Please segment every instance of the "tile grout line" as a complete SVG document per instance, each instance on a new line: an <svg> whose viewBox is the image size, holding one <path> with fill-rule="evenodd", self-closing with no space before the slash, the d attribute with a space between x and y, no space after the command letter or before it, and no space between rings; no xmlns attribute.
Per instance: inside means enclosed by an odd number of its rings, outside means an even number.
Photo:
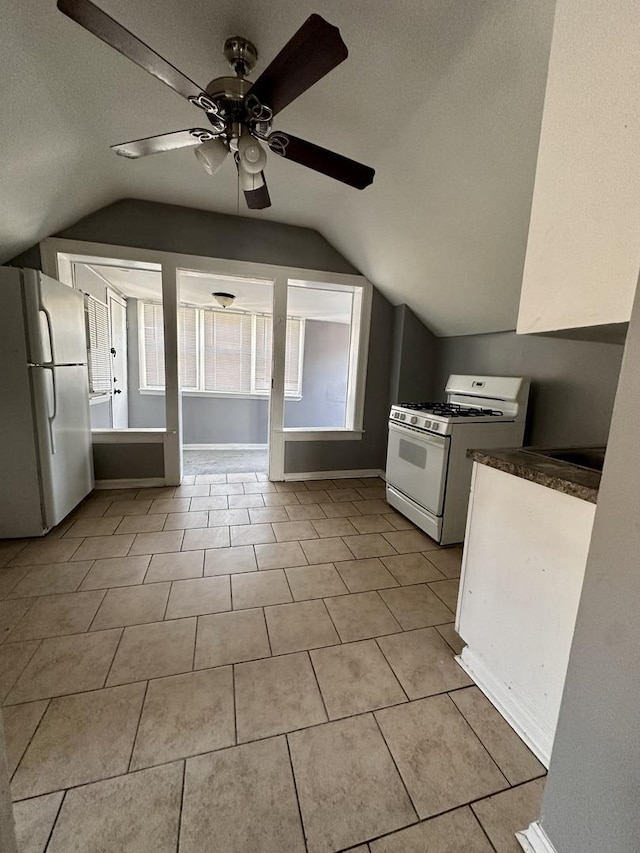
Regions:
<svg viewBox="0 0 640 853"><path fill-rule="evenodd" d="M373 719L387 751L390 757L410 803L418 821L421 820L417 807L410 793L407 785L398 765L391 749L385 737L374 710L370 714Z"/></svg>
<svg viewBox="0 0 640 853"><path fill-rule="evenodd" d="M46 699L47 704L33 732L21 754L20 758L11 774L10 781L12 781L21 765L23 760L33 741L51 705L52 699Z"/></svg>
<svg viewBox="0 0 640 853"><path fill-rule="evenodd" d="M408 703L412 701L408 695L397 674L393 666L387 657L382 647L379 642L380 636L373 639L383 658L391 670L395 679L406 698Z"/></svg>
<svg viewBox="0 0 640 853"><path fill-rule="evenodd" d="M495 853L499 853L496 847L493 843L479 817L475 812L475 811L470 803L467 807L472 815L475 821L492 849Z"/></svg>
<svg viewBox="0 0 640 853"><path fill-rule="evenodd" d="M55 828L60 816L67 794L67 790L65 789L56 813L55 817L53 821L48 835L43 849L43 853L47 851L51 842Z"/></svg>
<svg viewBox="0 0 640 853"><path fill-rule="evenodd" d="M186 758L181 761L182 765L182 779L180 799L180 806L178 816L178 821L176 843L176 853L179 853L181 844L182 824L186 779Z"/></svg>
<svg viewBox="0 0 640 853"><path fill-rule="evenodd" d="M124 775L129 775L132 771L131 766L138 736L141 721L144 710L147 695L149 687L150 680L147 680L145 686L137 722L135 731L131 746L131 750L127 764L127 769Z"/></svg>
<svg viewBox="0 0 640 853"><path fill-rule="evenodd" d="M302 833L303 843L306 851L308 851L308 847L307 834L302 813L299 797L298 787L294 769L289 738L289 733L285 733L284 737L287 748L291 776L293 783L301 829Z"/></svg>

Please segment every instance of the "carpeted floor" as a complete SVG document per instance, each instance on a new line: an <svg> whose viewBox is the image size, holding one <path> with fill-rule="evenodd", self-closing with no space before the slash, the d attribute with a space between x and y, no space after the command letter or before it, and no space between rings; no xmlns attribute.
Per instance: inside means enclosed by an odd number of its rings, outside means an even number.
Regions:
<svg viewBox="0 0 640 853"><path fill-rule="evenodd" d="M183 450L183 474L190 475L223 473L268 472L268 452L266 448L262 450Z"/></svg>

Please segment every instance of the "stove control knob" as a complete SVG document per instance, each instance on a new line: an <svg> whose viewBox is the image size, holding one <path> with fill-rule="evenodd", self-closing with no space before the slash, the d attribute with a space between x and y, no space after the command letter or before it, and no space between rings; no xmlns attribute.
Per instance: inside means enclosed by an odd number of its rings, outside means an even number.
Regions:
<svg viewBox="0 0 640 853"><path fill-rule="evenodd" d="M416 424L418 420L419 419L415 416L413 416L410 418L410 422L413 424Z"/></svg>

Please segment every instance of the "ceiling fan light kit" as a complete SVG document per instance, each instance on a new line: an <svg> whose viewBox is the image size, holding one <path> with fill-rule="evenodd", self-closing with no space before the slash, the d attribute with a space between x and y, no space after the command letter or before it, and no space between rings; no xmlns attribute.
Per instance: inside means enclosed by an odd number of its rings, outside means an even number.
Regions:
<svg viewBox="0 0 640 853"><path fill-rule="evenodd" d="M238 35L225 40L223 52L235 75L216 78L205 88L199 86L89 0L57 0L60 11L160 80L204 112L211 128L198 127L119 144L111 147L117 154L133 159L178 148L195 147L196 157L209 175L214 176L230 150L234 152L240 183L249 209L263 209L271 205L264 172L267 157L263 142L272 152L358 189L363 189L371 184L375 173L373 169L351 159L281 131L272 130L273 117L348 57L348 52L338 29L315 13L309 17L253 84L246 79L259 59L255 44Z"/></svg>

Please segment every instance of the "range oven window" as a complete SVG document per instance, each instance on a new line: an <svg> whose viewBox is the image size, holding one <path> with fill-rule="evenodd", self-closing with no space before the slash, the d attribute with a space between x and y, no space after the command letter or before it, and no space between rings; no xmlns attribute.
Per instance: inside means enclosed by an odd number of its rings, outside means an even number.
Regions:
<svg viewBox="0 0 640 853"><path fill-rule="evenodd" d="M427 456L427 452L426 447L404 439L400 439L398 447L398 453L400 458L405 461L422 469L426 468Z"/></svg>

